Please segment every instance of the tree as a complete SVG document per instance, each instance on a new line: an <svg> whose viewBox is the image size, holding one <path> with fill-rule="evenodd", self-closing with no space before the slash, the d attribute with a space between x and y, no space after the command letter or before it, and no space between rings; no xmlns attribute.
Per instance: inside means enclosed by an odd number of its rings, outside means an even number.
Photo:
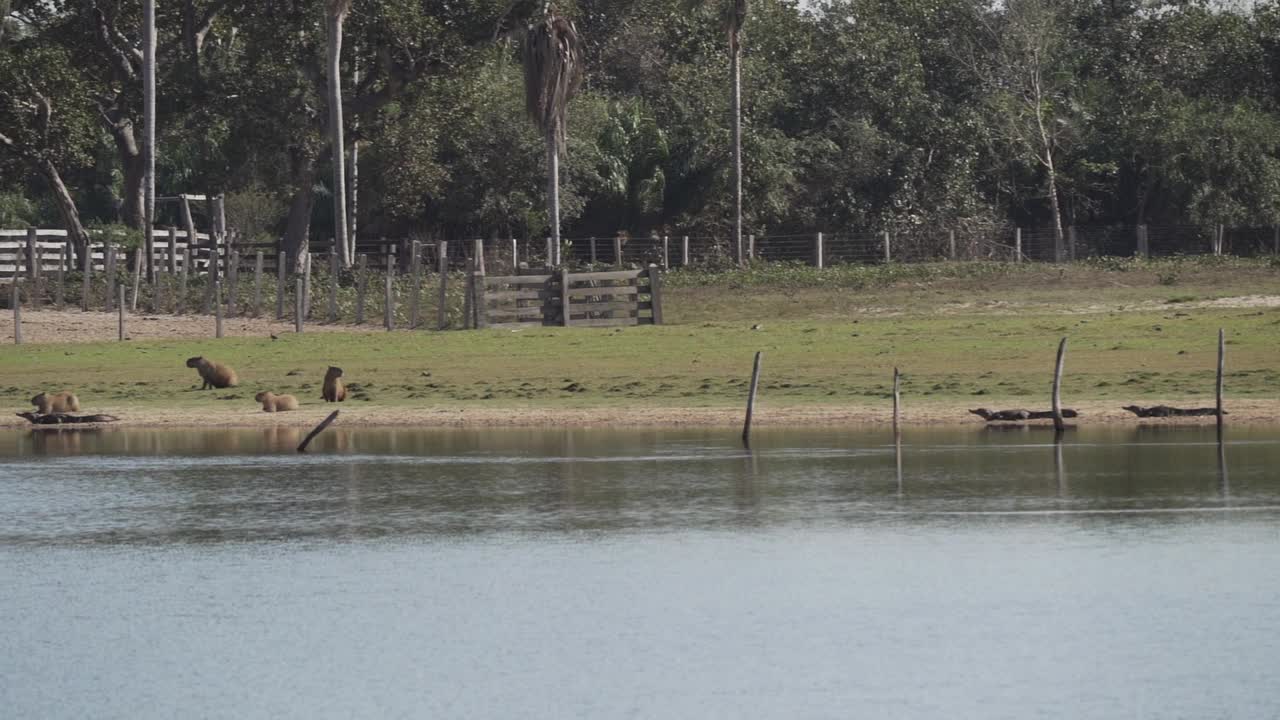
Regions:
<svg viewBox="0 0 1280 720"><path fill-rule="evenodd" d="M333 169L334 251L339 253L343 267L351 267L354 250L348 243L345 155L344 132L341 81L341 60L343 25L352 5L352 0L327 0L326 26L327 30L327 60L329 123L331 154Z"/></svg>
<svg viewBox="0 0 1280 720"><path fill-rule="evenodd" d="M529 27L525 36L522 54L527 113L544 135L546 143L547 167L547 194L548 216L552 241L557 255L560 242L559 156L564 149L567 135L566 122L568 104L581 87L583 76L579 36L572 22L553 13L548 2L543 18Z"/></svg>

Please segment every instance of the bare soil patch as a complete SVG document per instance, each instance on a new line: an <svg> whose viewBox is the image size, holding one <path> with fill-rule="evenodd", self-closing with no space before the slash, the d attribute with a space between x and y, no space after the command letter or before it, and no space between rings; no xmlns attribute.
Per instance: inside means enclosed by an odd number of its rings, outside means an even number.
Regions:
<svg viewBox="0 0 1280 720"><path fill-rule="evenodd" d="M114 313L73 310L31 310L23 308L22 319L24 343L101 342L115 341L118 337L118 316ZM191 339L212 338L215 334L215 317L204 315L131 314L126 317L126 338L132 340ZM223 318L224 337L265 337L295 332L293 321L280 322L266 318ZM382 327L374 325L329 324L312 322L306 325L305 332L382 332ZM13 314L7 311L0 319L0 342L13 343Z"/></svg>

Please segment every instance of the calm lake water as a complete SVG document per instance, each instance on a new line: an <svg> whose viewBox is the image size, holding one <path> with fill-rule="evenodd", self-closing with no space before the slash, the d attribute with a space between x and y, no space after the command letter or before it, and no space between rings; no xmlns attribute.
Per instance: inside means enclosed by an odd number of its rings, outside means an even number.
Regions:
<svg viewBox="0 0 1280 720"><path fill-rule="evenodd" d="M305 457L294 454L295 431L0 433L0 715L9 718L337 717L492 718L1278 718L1280 703L1280 429L1229 429L1221 455L1212 428L1080 429L1055 448L1051 432L965 428L907 432L899 465L889 433L760 430L752 453L741 450L732 431L327 431Z"/></svg>

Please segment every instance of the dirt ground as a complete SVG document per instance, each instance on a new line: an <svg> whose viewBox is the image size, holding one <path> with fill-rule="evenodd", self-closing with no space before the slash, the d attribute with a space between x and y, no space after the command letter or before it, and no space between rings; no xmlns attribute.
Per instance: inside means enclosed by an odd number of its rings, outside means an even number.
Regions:
<svg viewBox="0 0 1280 720"><path fill-rule="evenodd" d="M23 343L92 342L115 341L118 337L118 316L113 313L73 310L32 310L24 308L22 315ZM215 320L213 316L199 315L166 315L136 314L126 316L126 338L132 340L180 339L212 338L215 334ZM293 321L278 322L273 319L236 317L224 319L224 337L262 337L294 332ZM305 327L306 332L373 332L384 331L380 325L366 324L361 326L310 322ZM0 342L13 343L13 315L7 310L0 319Z"/></svg>

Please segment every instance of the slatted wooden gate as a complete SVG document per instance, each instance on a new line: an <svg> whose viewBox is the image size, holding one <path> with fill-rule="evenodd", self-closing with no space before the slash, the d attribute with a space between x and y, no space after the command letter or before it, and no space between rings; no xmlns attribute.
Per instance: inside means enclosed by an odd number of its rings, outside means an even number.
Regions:
<svg viewBox="0 0 1280 720"><path fill-rule="evenodd" d="M647 324L662 324L661 274L657 266L644 269L585 273L571 273L561 270L528 275L500 276L485 276L482 283L476 283L477 292L476 306L485 310L477 317L482 327L575 326L623 326Z"/></svg>

